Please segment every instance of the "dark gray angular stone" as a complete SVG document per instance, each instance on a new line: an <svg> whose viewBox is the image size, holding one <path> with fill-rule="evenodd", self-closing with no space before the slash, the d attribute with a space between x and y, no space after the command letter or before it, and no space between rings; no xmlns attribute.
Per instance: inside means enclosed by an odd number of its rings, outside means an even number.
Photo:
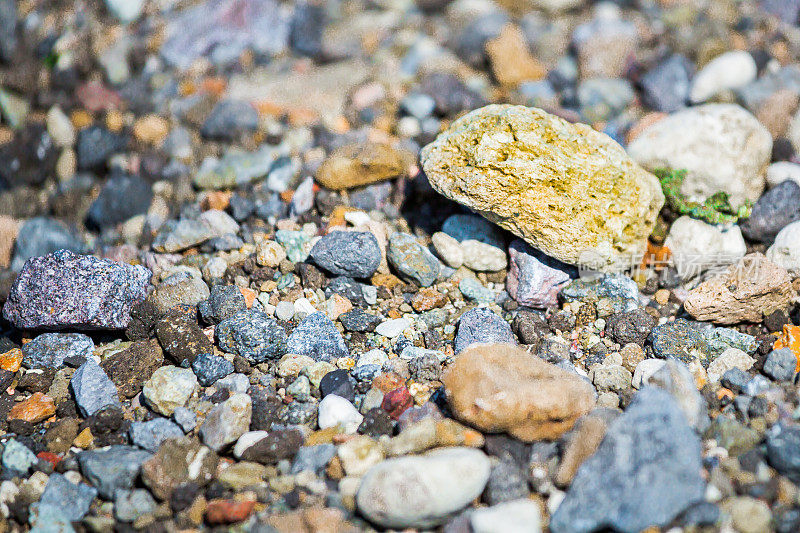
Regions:
<svg viewBox="0 0 800 533"><path fill-rule="evenodd" d="M309 356L318 361L329 361L349 355L349 351L342 336L332 321L321 312L315 312L304 318L288 337L286 351L290 353Z"/></svg>
<svg viewBox="0 0 800 533"><path fill-rule="evenodd" d="M198 305L198 310L205 321L212 324L217 324L241 311L246 311L247 307L244 297L240 289L234 285L216 285L211 289L209 298Z"/></svg>
<svg viewBox="0 0 800 533"><path fill-rule="evenodd" d="M91 416L103 408L110 405L117 406L121 405L116 387L103 370L93 359L89 358L86 362L77 369L70 380L70 386L79 410L84 417Z"/></svg>
<svg viewBox="0 0 800 533"><path fill-rule="evenodd" d="M356 308L339 316L339 320L347 331L360 332L371 332L382 322L381 318L375 315L366 312L360 308Z"/></svg>
<svg viewBox="0 0 800 533"><path fill-rule="evenodd" d="M291 473L296 474L305 471L311 471L319 474L327 465L336 453L336 446L332 444L326 443L312 446L301 446L297 451L291 469Z"/></svg>
<svg viewBox="0 0 800 533"><path fill-rule="evenodd" d="M22 365L28 368L59 368L64 365L64 360L68 358L86 358L92 355L94 344L91 338L84 334L72 333L43 333L22 346L23 357Z"/></svg>
<svg viewBox="0 0 800 533"><path fill-rule="evenodd" d="M642 90L644 102L654 110L668 113L676 111L686 106L688 100L691 84L691 78L694 68L691 62L685 57L679 54L675 54L662 61L645 73L639 83Z"/></svg>
<svg viewBox="0 0 800 533"><path fill-rule="evenodd" d="M333 231L318 240L311 250L309 256L315 264L333 274L348 276L356 278L367 278L373 275L379 266L381 257L381 251L377 240L373 234L368 232Z"/></svg>
<svg viewBox="0 0 800 533"><path fill-rule="evenodd" d="M76 456L83 476L95 486L102 497L111 500L116 489L129 489L133 487L134 481L138 477L141 465L151 457L151 453L131 446L115 445L106 448L81 452Z"/></svg>
<svg viewBox="0 0 800 533"><path fill-rule="evenodd" d="M287 339L285 330L273 319L264 313L253 310L248 310L240 312L229 318L220 322L215 331L220 348L225 351L243 356L251 363L261 363L269 359L277 359L287 352Z"/></svg>
<svg viewBox="0 0 800 533"><path fill-rule="evenodd" d="M15 281L3 310L3 316L16 327L22 329L123 329L129 324L131 307L144 299L152 273L144 267L125 264L90 256L79 255L67 250L61 250L44 256L32 258L26 262Z"/></svg>
<svg viewBox="0 0 800 533"><path fill-rule="evenodd" d="M234 372L234 364L222 357L207 353L201 353L196 357L192 363L192 369L197 377L199 383L203 386L208 386L229 375Z"/></svg>
<svg viewBox="0 0 800 533"><path fill-rule="evenodd" d="M150 205L153 195L150 184L139 176L117 173L108 179L101 190L100 194L91 205L87 214L87 223L94 228L103 228L112 227L136 215L146 213Z"/></svg>
<svg viewBox="0 0 800 533"><path fill-rule="evenodd" d="M550 527L554 533L575 532L589 532L607 528L622 532L636 533L651 525L664 526L690 505L703 499L705 484L702 478L701 443L670 394L657 388L648 386L638 392L626 411L610 425L605 437L595 454L585 461L578 470L564 500L552 516Z"/></svg>
<svg viewBox="0 0 800 533"><path fill-rule="evenodd" d="M792 180L786 180L764 193L753 207L750 217L740 224L741 230L745 237L751 240L771 244L780 230L789 224L800 219L800 186Z"/></svg>
<svg viewBox="0 0 800 533"><path fill-rule="evenodd" d="M79 170L102 170L109 158L114 154L124 149L126 145L125 138L102 127L93 125L79 131L77 139L77 162Z"/></svg>
<svg viewBox="0 0 800 533"><path fill-rule="evenodd" d="M485 308L475 308L462 315L459 321L457 334L455 338L454 347L455 352L459 353L475 343L504 343L516 345L517 341L508 323L500 316Z"/></svg>

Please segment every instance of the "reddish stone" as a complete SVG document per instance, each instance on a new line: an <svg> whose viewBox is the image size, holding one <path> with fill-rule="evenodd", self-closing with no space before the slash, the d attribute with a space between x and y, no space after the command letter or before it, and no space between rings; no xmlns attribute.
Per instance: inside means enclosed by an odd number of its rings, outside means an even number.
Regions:
<svg viewBox="0 0 800 533"><path fill-rule="evenodd" d="M385 395L381 405L381 408L388 413L393 420L397 420L406 410L413 406L414 401L413 398L406 387L402 386L390 392Z"/></svg>
<svg viewBox="0 0 800 533"><path fill-rule="evenodd" d="M238 523L244 520L250 515L253 510L255 503L254 501L238 501L227 499L217 499L209 501L206 511L206 520L210 525Z"/></svg>
<svg viewBox="0 0 800 533"><path fill-rule="evenodd" d="M122 108L122 100L118 93L105 87L101 82L93 81L82 85L77 88L76 95L82 106L91 112L96 112L104 110L112 110Z"/></svg>
<svg viewBox="0 0 800 533"><path fill-rule="evenodd" d="M37 458L49 462L54 468L62 459L60 456L54 453L44 451L37 454Z"/></svg>

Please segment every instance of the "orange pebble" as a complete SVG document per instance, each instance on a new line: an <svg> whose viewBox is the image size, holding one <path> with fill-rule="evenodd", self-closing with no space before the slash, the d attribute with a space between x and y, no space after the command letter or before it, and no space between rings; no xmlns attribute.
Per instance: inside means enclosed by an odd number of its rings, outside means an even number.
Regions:
<svg viewBox="0 0 800 533"><path fill-rule="evenodd" d="M225 210L229 205L232 193L228 191L209 191L206 195L202 203L202 207L207 210L208 209Z"/></svg>
<svg viewBox="0 0 800 533"><path fill-rule="evenodd" d="M18 348L14 348L0 355L0 369L8 371L15 372L20 369L23 356L22 351Z"/></svg>
<svg viewBox="0 0 800 533"><path fill-rule="evenodd" d="M54 415L56 411L53 399L46 395L40 392L36 392L28 398L14 405L10 410L7 417L8 420L22 420L34 424L42 421Z"/></svg>
<svg viewBox="0 0 800 533"><path fill-rule="evenodd" d="M774 344L772 349L777 350L785 348L789 348L794 354L797 360L796 372L800 372L800 326L788 325L784 325L782 334Z"/></svg>
<svg viewBox="0 0 800 533"><path fill-rule="evenodd" d="M256 293L253 289L243 287L239 287L240 291L244 297L247 308L251 308L256 297Z"/></svg>

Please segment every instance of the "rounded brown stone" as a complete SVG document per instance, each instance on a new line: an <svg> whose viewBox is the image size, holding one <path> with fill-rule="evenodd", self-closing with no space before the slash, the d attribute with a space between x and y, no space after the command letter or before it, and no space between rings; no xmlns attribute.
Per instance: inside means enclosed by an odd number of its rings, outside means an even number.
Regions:
<svg viewBox="0 0 800 533"><path fill-rule="evenodd" d="M529 441L557 438L572 428L578 418L591 410L595 403L595 393L592 385L577 375L546 362L519 348L508 345L476 345L462 352L444 374L443 379L448 401L456 417L486 432L506 432L520 440Z"/></svg>

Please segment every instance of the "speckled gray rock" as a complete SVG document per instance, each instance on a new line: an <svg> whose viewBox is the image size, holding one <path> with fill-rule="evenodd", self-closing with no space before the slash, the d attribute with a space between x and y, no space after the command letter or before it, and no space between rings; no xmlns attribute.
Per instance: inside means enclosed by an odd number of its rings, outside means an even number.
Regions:
<svg viewBox="0 0 800 533"><path fill-rule="evenodd" d="M349 351L342 336L332 321L320 311L306 316L289 336L287 342L287 353L306 355L318 361L329 361L349 355Z"/></svg>
<svg viewBox="0 0 800 533"><path fill-rule="evenodd" d="M72 333L46 333L38 336L22 346L23 358L22 364L27 368L59 368L64 364L64 360L68 358L85 358L91 356L94 349L94 344L91 338L84 334Z"/></svg>
<svg viewBox="0 0 800 533"><path fill-rule="evenodd" d="M404 233L395 233L390 237L387 252L388 261L404 278L412 280L424 287L432 285L438 278L441 266L437 258L426 248L419 244L412 235Z"/></svg>
<svg viewBox="0 0 800 533"><path fill-rule="evenodd" d="M659 325L653 328L649 337L656 357L664 359L677 359L689 365L696 357L704 367L729 348L737 348L749 354L753 353L758 345L754 337L728 328L718 328L681 318Z"/></svg>
<svg viewBox="0 0 800 533"><path fill-rule="evenodd" d="M83 483L74 484L67 480L63 474L53 473L49 478L38 504L40 512L45 507L51 507L60 511L62 515L71 521L79 521L88 513L90 505L98 493L97 489Z"/></svg>
<svg viewBox="0 0 800 533"><path fill-rule="evenodd" d="M309 256L315 264L335 275L343 275L356 278L367 278L373 275L380 264L381 252L376 236L368 232L332 231L318 240L311 250Z"/></svg>
<svg viewBox="0 0 800 533"><path fill-rule="evenodd" d="M517 341L509 325L504 319L488 309L482 308L475 308L463 314L460 319L454 345L455 352L459 353L471 345L481 343L504 343L516 345Z"/></svg>
<svg viewBox="0 0 800 533"><path fill-rule="evenodd" d="M112 405L121 405L119 399L116 387L103 370L93 359L89 358L86 362L77 369L70 380L70 385L80 412L84 417L92 415L104 407Z"/></svg>
<svg viewBox="0 0 800 533"><path fill-rule="evenodd" d="M61 250L54 253L29 259L23 267L15 281L3 310L3 316L16 327L22 329L124 329L130 321L130 312L133 305L143 300L152 274L147 268L119 263L91 256L82 256L66 250Z"/></svg>
<svg viewBox="0 0 800 533"><path fill-rule="evenodd" d="M596 278L578 279L572 281L561 290L561 296L567 302L592 298L610 298L615 312L630 311L638 307L638 288L636 282L629 277L621 274L602 275Z"/></svg>
<svg viewBox="0 0 800 533"><path fill-rule="evenodd" d="M83 476L95 486L102 498L111 499L116 489L130 489L138 475L142 463L151 457L151 453L130 446L115 445L101 449L81 452L76 456Z"/></svg>
<svg viewBox="0 0 800 533"><path fill-rule="evenodd" d="M129 434L132 443L148 451L155 452L164 440L171 438L181 438L184 434L180 427L166 418L156 418L145 422L133 422L130 427Z"/></svg>
<svg viewBox="0 0 800 533"><path fill-rule="evenodd" d="M251 363L261 363L267 360L280 358L286 351L287 336L284 329L273 319L264 313L256 310L242 311L223 321L216 328L215 332L220 348L225 351L243 356Z"/></svg>
<svg viewBox="0 0 800 533"><path fill-rule="evenodd" d="M607 528L622 532L636 533L651 525L664 526L691 504L703 499L705 484L702 477L701 446L699 438L687 423L684 415L669 393L653 387L646 387L638 392L625 412L611 424L597 451L580 466L564 500L551 517L550 528L555 533L589 532Z"/></svg>
<svg viewBox="0 0 800 533"><path fill-rule="evenodd" d="M234 364L222 357L207 353L200 353L192 362L191 367L198 379L198 382L203 386L208 386L214 383L218 380L227 376L234 372Z"/></svg>
<svg viewBox="0 0 800 533"><path fill-rule="evenodd" d="M240 289L234 285L215 285L210 291L208 299L203 301L198 304L198 310L205 321L213 324L217 324L231 317L241 311L245 311L247 308L244 297Z"/></svg>

